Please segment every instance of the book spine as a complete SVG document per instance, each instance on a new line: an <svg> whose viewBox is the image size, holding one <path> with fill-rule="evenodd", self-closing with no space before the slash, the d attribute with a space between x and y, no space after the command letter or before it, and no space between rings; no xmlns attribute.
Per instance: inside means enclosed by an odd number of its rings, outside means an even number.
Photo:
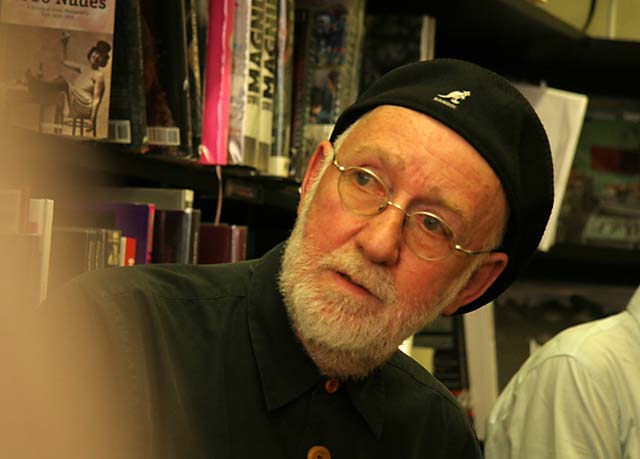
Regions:
<svg viewBox="0 0 640 459"><path fill-rule="evenodd" d="M195 156L192 139L189 79L188 70L186 25L184 0L141 0L143 35L145 50L144 59L145 79L147 87L147 135L149 144L162 147L162 152L172 156L193 160Z"/></svg>
<svg viewBox="0 0 640 459"><path fill-rule="evenodd" d="M245 164L244 151L245 124L247 116L248 73L252 6L252 2L239 0L235 5L234 23L233 28L231 86L228 133L228 164Z"/></svg>
<svg viewBox="0 0 640 459"><path fill-rule="evenodd" d="M262 82L261 86L260 121L258 143L258 164L257 168L262 172L268 172L268 166L273 144L273 123L274 109L273 105L275 92L278 27L278 0L265 0L265 10L263 28L261 78Z"/></svg>
<svg viewBox="0 0 640 459"><path fill-rule="evenodd" d="M192 208L184 211L156 210L154 226L154 234L152 255L153 257L152 263L189 263L190 258L192 217L193 217Z"/></svg>
<svg viewBox="0 0 640 459"><path fill-rule="evenodd" d="M54 201L50 199L31 199L29 210L29 221L33 226L32 231L39 236L38 247L39 259L38 285L40 289L39 294L39 301L43 302L47 295L50 262L52 235L54 207Z"/></svg>
<svg viewBox="0 0 640 459"><path fill-rule="evenodd" d="M291 142L291 158L290 171L292 176L298 179L303 177L307 165L304 156L304 127L308 121L308 109L310 102L310 93L309 88L311 81L310 67L308 49L313 29L311 25L311 10L296 6L294 32L293 82L293 88Z"/></svg>
<svg viewBox="0 0 640 459"><path fill-rule="evenodd" d="M193 209L193 212L191 226L191 234L190 239L191 241L189 257L189 264L198 264L198 255L200 240L200 228L201 224L202 214L200 209Z"/></svg>
<svg viewBox="0 0 640 459"><path fill-rule="evenodd" d="M289 176L289 157L291 126L291 110L293 75L293 50L294 42L293 38L294 22L294 0L279 0L278 7L278 25L276 78L274 104L273 129L273 142L268 167L269 175L285 177Z"/></svg>
<svg viewBox="0 0 640 459"><path fill-rule="evenodd" d="M192 136L193 147L198 152L202 139L203 111L203 94L201 70L200 57L200 43L198 33L198 25L197 0L186 0L186 15L187 53L189 80Z"/></svg>
<svg viewBox="0 0 640 459"><path fill-rule="evenodd" d="M234 0L211 0L210 7L209 31L207 53L207 66L204 105L202 139L202 146L200 150L200 162L204 164L227 164L227 149L232 61L232 44L231 40L233 27L234 7Z"/></svg>
<svg viewBox="0 0 640 459"><path fill-rule="evenodd" d="M362 49L361 50L364 25L364 0L343 0L336 2L332 1L300 0L300 10L308 10L307 26L312 32L305 48L304 65L306 84L300 88L304 93L301 97L302 106L297 109L306 113L302 119L302 126L296 126L302 131L296 133L295 179L301 180L309 160L319 142L328 138L338 115L356 99Z"/></svg>
<svg viewBox="0 0 640 459"><path fill-rule="evenodd" d="M143 50L140 5L139 1L119 1L116 6L116 22L114 38L114 52L110 103L109 126L107 141L129 145L132 151L138 153L144 153L148 149L146 133L146 105L143 75Z"/></svg>
<svg viewBox="0 0 640 459"><path fill-rule="evenodd" d="M264 29L264 0L252 0L251 13L249 51L246 112L244 128L244 154L243 163L248 166L254 167L259 170L261 165L258 156L258 145L260 122L260 113L262 78L261 73L262 53Z"/></svg>

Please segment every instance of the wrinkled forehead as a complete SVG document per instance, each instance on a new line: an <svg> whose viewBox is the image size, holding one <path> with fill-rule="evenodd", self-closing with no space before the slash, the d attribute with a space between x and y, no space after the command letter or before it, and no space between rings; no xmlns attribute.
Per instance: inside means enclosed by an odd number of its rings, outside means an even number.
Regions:
<svg viewBox="0 0 640 459"><path fill-rule="evenodd" d="M443 169L454 168L467 169L475 172L477 179L488 175L502 188L500 179L486 159L463 137L454 130L435 118L408 108L390 105L382 105L362 115L336 142L336 147L340 149L342 158L357 155L370 155L378 157L390 165L399 169L417 172L416 166L422 162L435 161Z"/></svg>

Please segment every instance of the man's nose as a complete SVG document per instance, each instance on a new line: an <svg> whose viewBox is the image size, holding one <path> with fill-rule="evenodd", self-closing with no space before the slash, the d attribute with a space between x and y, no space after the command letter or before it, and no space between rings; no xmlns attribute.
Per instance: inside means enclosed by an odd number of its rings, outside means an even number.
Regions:
<svg viewBox="0 0 640 459"><path fill-rule="evenodd" d="M375 263L390 266L396 263L399 257L403 242L403 228L405 216L406 215L402 208L394 204L390 204L379 214L369 217L355 238L356 245L368 259Z"/></svg>

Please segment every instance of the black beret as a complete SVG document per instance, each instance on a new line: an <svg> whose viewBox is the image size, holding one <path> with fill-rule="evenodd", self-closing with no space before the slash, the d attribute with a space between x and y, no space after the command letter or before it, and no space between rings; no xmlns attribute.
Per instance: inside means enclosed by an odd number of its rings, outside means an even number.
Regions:
<svg viewBox="0 0 640 459"><path fill-rule="evenodd" d="M392 105L404 107L426 114L453 129L478 151L492 168L500 180L508 203L510 215L503 243L499 249L509 255L509 262L504 271L481 297L459 309L459 313L469 312L493 300L509 286L526 265L537 248L546 226L553 203L553 171L551 154L546 132L534 110L522 94L505 79L493 72L471 63L452 59L437 59L405 65L394 69L376 81L360 95L357 101L343 112L336 122L330 138L332 142L363 114L381 105Z"/></svg>

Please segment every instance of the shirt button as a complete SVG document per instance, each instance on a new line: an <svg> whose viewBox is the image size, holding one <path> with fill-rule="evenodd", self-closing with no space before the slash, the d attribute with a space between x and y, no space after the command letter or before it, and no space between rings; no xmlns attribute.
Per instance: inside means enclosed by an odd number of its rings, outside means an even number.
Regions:
<svg viewBox="0 0 640 459"><path fill-rule="evenodd" d="M336 379L330 379L325 382L324 386L325 390L328 394L334 394L340 387L340 381Z"/></svg>
<svg viewBox="0 0 640 459"><path fill-rule="evenodd" d="M310 448L307 454L307 459L331 459L331 454L329 450L323 446L317 445Z"/></svg>

